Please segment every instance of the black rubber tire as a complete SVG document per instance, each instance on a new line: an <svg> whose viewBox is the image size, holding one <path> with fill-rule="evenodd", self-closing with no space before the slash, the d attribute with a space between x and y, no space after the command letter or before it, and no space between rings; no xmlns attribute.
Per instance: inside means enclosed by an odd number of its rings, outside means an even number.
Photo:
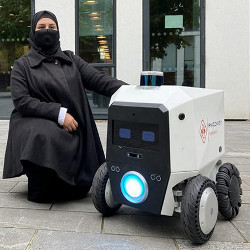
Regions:
<svg viewBox="0 0 250 250"><path fill-rule="evenodd" d="M95 208L101 213L105 216L110 216L116 213L116 212L121 206L121 204L119 204L115 207L109 207L106 201L105 196L105 190L107 182L109 178L107 167L106 163L103 163L99 168L96 173L93 180L92 187L92 198Z"/></svg>
<svg viewBox="0 0 250 250"><path fill-rule="evenodd" d="M207 234L203 233L200 227L199 214L200 203L201 197L203 193L206 188L211 187L214 191L217 196L216 187L214 182L208 178L200 175L198 175L190 180L187 184L183 193L181 205L181 220L188 238L195 244L202 244L209 240L213 233L214 228Z"/></svg>
<svg viewBox="0 0 250 250"><path fill-rule="evenodd" d="M239 171L238 170L233 164L229 163L225 163L220 167L218 172L216 176L216 187L218 195L218 199L219 211L224 218L228 220L230 220L237 216L239 212L239 208L241 207L241 199L242 191L241 186L242 182Z"/></svg>

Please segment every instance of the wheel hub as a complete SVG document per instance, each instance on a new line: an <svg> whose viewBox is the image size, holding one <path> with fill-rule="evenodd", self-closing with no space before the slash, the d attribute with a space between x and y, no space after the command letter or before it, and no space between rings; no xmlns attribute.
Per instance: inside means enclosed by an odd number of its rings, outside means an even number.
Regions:
<svg viewBox="0 0 250 250"><path fill-rule="evenodd" d="M216 223L217 219L218 211L218 201L214 190L210 187L207 187L202 194L200 202L199 213L199 217L200 227L203 233L205 234L209 234L214 227Z"/></svg>
<svg viewBox="0 0 250 250"><path fill-rule="evenodd" d="M112 192L110 183L110 179L108 179L105 189L105 199L107 204L110 208L114 208L119 204L114 201Z"/></svg>

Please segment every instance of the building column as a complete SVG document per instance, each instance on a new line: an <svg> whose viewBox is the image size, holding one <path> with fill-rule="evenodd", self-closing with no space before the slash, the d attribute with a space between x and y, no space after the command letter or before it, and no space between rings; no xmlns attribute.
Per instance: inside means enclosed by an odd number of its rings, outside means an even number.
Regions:
<svg viewBox="0 0 250 250"><path fill-rule="evenodd" d="M75 0L55 0L51 1L45 0L35 0L35 12L37 12L43 10L48 10L54 13L56 16L58 20L60 35L61 46L62 50L71 50L75 53L75 27L76 23L75 16Z"/></svg>
<svg viewBox="0 0 250 250"><path fill-rule="evenodd" d="M250 88L249 69L250 62L249 59L249 48L250 44L249 23L250 19L249 14L249 0L241 0L239 5L239 0L222 0L218 1L210 0L206 0L206 79L205 84L206 88L216 89L220 89L224 90L225 110L225 119L249 119Z"/></svg>
<svg viewBox="0 0 250 250"><path fill-rule="evenodd" d="M142 36L143 27L142 24L142 14L143 0L129 0L123 1L117 0L116 3L116 62L116 66L117 78L125 81L130 84L134 84L138 85L140 80L140 74L142 70L142 50L143 52L142 43L143 45Z"/></svg>

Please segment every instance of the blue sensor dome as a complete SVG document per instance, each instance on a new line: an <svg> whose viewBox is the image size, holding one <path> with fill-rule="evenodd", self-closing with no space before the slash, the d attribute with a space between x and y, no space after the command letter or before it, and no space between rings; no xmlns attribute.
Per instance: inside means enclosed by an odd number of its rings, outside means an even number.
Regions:
<svg viewBox="0 0 250 250"><path fill-rule="evenodd" d="M127 172L122 178L120 185L122 193L127 200L133 203L141 203L145 201L148 195L148 186L146 181L144 177L139 173L134 171L129 171L131 172Z"/></svg>

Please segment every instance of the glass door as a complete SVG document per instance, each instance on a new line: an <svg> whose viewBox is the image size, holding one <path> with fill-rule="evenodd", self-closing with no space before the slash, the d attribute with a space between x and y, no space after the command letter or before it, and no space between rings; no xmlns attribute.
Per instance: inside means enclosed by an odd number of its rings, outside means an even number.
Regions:
<svg viewBox="0 0 250 250"><path fill-rule="evenodd" d="M115 0L99 0L97 1L79 0L79 30L78 28L79 36L79 45L78 43L79 51L79 56L89 63L97 69L112 76L115 76L115 53L114 46L115 39L114 30L115 4ZM91 91L87 91L87 94L92 111L96 119L107 119L107 110L109 102L109 98L100 95L96 93Z"/></svg>
<svg viewBox="0 0 250 250"><path fill-rule="evenodd" d="M174 85L196 87L201 87L201 5L200 0L149 0L148 3L149 6L148 13L144 13L144 21L149 14L149 19L148 26L149 32L144 32L144 39L148 40L148 52L144 55L149 57L148 70L164 71L164 85ZM147 21L143 24L147 26ZM145 41L143 45L147 45ZM143 60L147 60L145 56Z"/></svg>

